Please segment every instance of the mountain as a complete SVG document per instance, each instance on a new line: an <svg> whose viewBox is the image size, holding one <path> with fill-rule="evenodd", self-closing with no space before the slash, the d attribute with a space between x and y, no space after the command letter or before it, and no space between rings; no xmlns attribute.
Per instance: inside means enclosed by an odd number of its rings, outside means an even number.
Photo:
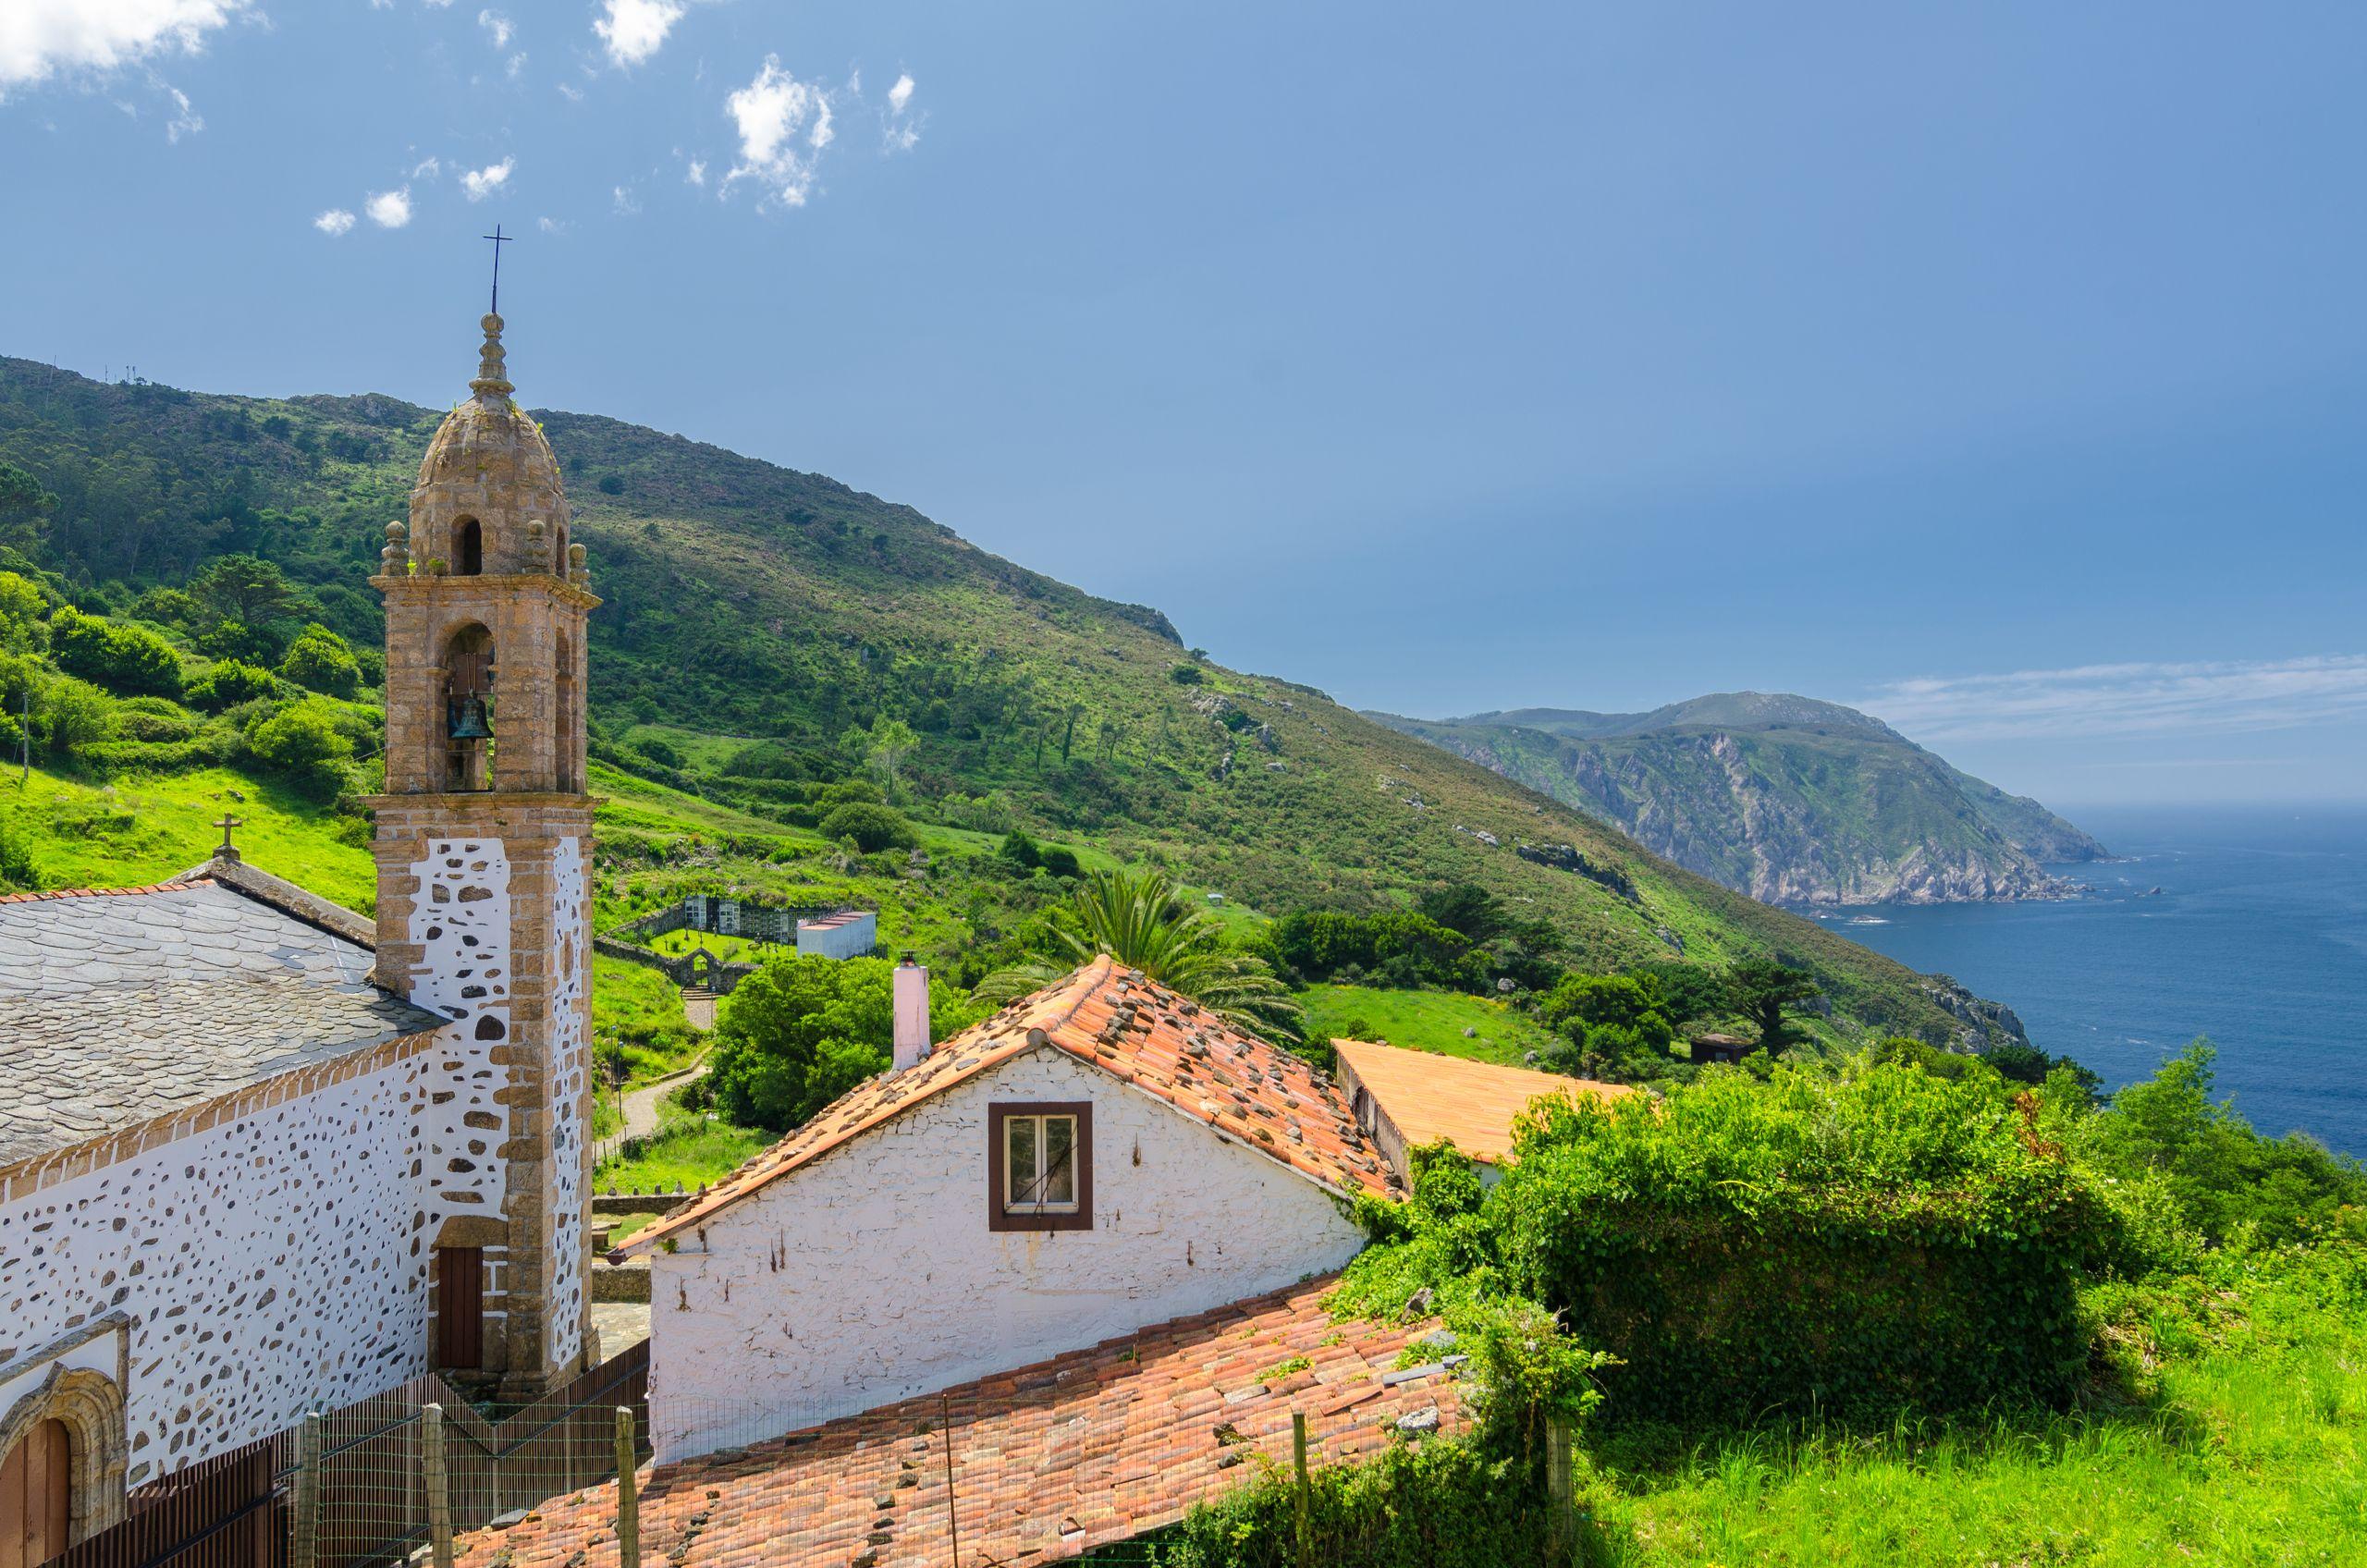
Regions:
<svg viewBox="0 0 2367 1568"><path fill-rule="evenodd" d="M1974 997L1670 864L1598 819L1343 708L1311 688L1194 660L1159 611L1104 600L985 552L918 512L829 480L596 415L538 413L563 466L600 608L593 617L591 693L595 752L735 807L770 813L796 781L847 769L846 731L887 715L906 719L920 738L902 777L923 816L992 832L1012 822L1126 859L1159 861L1180 878L1257 910L1383 908L1450 881L1474 882L1554 925L1576 964L1603 969L1678 953L1706 962L1772 957L1813 970L1832 1007L1832 1029L1908 1033L1935 1040L2012 1036L2018 1026ZM92 381L34 362L0 359L0 459L27 467L59 501L33 558L88 609L129 611L144 588L179 585L208 557L239 550L272 558L308 591L321 619L362 645L379 639L378 595L365 582L441 412L378 395L263 399ZM678 865L731 851L721 835L669 850Z"/></svg>
<svg viewBox="0 0 2367 1568"><path fill-rule="evenodd" d="M1962 772L1871 717L1842 705L1790 694L1743 692L1707 694L1637 715L1532 707L1431 722L1374 713L1367 716L1600 817L1680 865L1769 903L1817 905L1990 900L2060 897L2070 886L2044 867L2103 856L2096 840L2040 805Z"/></svg>

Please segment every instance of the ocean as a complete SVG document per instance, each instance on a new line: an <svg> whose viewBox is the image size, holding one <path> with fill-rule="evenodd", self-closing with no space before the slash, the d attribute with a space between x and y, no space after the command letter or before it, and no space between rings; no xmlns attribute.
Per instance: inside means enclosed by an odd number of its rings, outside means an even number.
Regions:
<svg viewBox="0 0 2367 1568"><path fill-rule="evenodd" d="M2034 1046L2079 1060L2115 1086L2146 1075L2198 1035L2217 1046L2217 1090L2263 1132L2305 1131L2336 1150L2367 1158L2367 806L2177 809L2108 808L2063 813L2123 859L2054 869L2093 889L2093 896L2063 902L1895 907L1838 913L1823 924L1919 971L1942 973L2017 1011Z"/></svg>

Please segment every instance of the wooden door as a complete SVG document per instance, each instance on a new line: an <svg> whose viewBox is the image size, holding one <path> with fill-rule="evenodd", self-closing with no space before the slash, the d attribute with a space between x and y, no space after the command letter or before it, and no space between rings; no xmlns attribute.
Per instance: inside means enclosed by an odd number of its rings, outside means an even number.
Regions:
<svg viewBox="0 0 2367 1568"><path fill-rule="evenodd" d="M71 1445L67 1427L56 1419L39 1422L0 1462L0 1568L32 1568L63 1552L68 1545Z"/></svg>
<svg viewBox="0 0 2367 1568"><path fill-rule="evenodd" d="M475 1247L443 1247L436 1250L435 1363L436 1366L474 1370L483 1364L483 1249Z"/></svg>

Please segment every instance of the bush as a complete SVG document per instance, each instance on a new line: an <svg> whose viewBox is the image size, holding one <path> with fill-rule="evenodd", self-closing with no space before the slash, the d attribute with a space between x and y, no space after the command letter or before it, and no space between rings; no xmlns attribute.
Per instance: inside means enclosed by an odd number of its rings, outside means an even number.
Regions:
<svg viewBox="0 0 2367 1568"><path fill-rule="evenodd" d="M1874 1064L1835 1080L1778 1065L1767 1084L1719 1071L1654 1104L1641 1096L1541 1109L1517 1138L1516 1158L1486 1206L1508 1286L1563 1312L1571 1333L1628 1363L1603 1379L1615 1415L1712 1420L1780 1408L1883 1418L1902 1408L1960 1410L2004 1398L2060 1402L2071 1395L2087 1363L2087 1338L2077 1291L2086 1270L2127 1253L2117 1217L2064 1156L2035 1137L2023 1115L1981 1083L1946 1083L1913 1068Z"/></svg>
<svg viewBox="0 0 2367 1568"><path fill-rule="evenodd" d="M269 671L254 665L233 660L218 661L188 687L184 699L191 705L206 712L219 712L249 702L271 696L277 691L277 684Z"/></svg>
<svg viewBox="0 0 2367 1568"><path fill-rule="evenodd" d="M248 747L259 763L318 797L332 797L344 787L354 751L353 742L343 733L336 708L316 697L293 704L258 723L247 735Z"/></svg>
<svg viewBox="0 0 2367 1568"><path fill-rule="evenodd" d="M118 705L117 732L127 741L152 743L187 741L196 734L196 726L189 717L177 711L159 712L142 705L157 699L134 699Z"/></svg>
<svg viewBox="0 0 2367 1568"><path fill-rule="evenodd" d="M47 602L38 584L14 571L0 571L0 652L38 653L48 648L50 630L42 618Z"/></svg>
<svg viewBox="0 0 2367 1568"><path fill-rule="evenodd" d="M52 657L59 668L120 694L180 695L182 685L179 659L170 644L155 634L135 627L117 626L66 606L55 612L50 622Z"/></svg>
<svg viewBox="0 0 2367 1568"><path fill-rule="evenodd" d="M164 625L188 627L196 626L203 618L202 608L191 595L180 590L167 587L155 587L141 594L131 606L134 618Z"/></svg>
<svg viewBox="0 0 2367 1568"><path fill-rule="evenodd" d="M1205 673L1199 666L1188 663L1179 663L1170 668L1169 678L1174 683L1187 685L1197 685L1205 682Z"/></svg>
<svg viewBox="0 0 2367 1568"><path fill-rule="evenodd" d="M1351 968L1390 986L1408 987L1429 985L1477 990L1482 977L1469 956L1470 938L1418 913L1400 910L1366 916L1327 912L1297 912L1285 916L1273 926L1272 944L1281 965L1307 983L1326 981Z"/></svg>
<svg viewBox="0 0 2367 1568"><path fill-rule="evenodd" d="M832 841L851 841L864 853L875 853L893 848L914 848L918 839L908 821L900 813L883 804L857 801L840 805L822 820L818 831Z"/></svg>
<svg viewBox="0 0 2367 1568"><path fill-rule="evenodd" d="M53 754L63 758L111 738L116 730L116 704L106 692L89 683L67 676L48 681L36 699L38 718L47 731L49 747Z"/></svg>
<svg viewBox="0 0 2367 1568"><path fill-rule="evenodd" d="M6 816L0 816L0 892L26 892L41 890L43 881L30 845L26 839Z"/></svg>
<svg viewBox="0 0 2367 1568"><path fill-rule="evenodd" d="M325 626L315 623L308 625L291 644L278 669L282 676L312 691L341 698L350 698L362 688L362 668L345 641Z"/></svg>

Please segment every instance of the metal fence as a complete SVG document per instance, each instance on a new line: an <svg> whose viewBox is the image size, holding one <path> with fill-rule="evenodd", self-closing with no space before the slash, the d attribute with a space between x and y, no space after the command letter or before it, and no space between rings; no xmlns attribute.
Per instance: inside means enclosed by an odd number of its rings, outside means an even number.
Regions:
<svg viewBox="0 0 2367 1568"><path fill-rule="evenodd" d="M280 1494L275 1483L283 1439L276 1436L217 1456L131 1491L126 1499L127 1518L51 1560L51 1568L284 1568L286 1538Z"/></svg>

